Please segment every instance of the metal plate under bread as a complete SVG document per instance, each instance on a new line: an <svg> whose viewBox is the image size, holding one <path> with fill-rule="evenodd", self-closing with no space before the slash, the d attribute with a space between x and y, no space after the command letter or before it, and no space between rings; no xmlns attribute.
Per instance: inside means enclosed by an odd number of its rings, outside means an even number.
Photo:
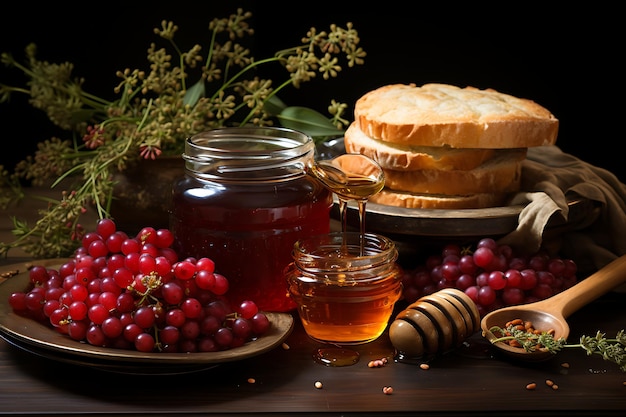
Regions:
<svg viewBox="0 0 626 417"><path fill-rule="evenodd" d="M433 209L413 209L366 203L366 231L375 233L416 236L452 237L465 237L503 235L515 230L518 224L518 217L524 206L520 205L477 209L461 209L455 210ZM597 207L592 201L585 199L575 199L568 202L570 210L567 223L555 215L548 224L547 228L557 228L577 223L596 214ZM354 202L348 202L347 222L350 227L358 228L359 222L358 205ZM339 210L337 200L333 206L332 215L335 219L339 219Z"/></svg>
<svg viewBox="0 0 626 417"><path fill-rule="evenodd" d="M366 203L366 231L391 235L399 237L424 236L447 238L499 236L507 234L516 229L518 224L518 217L524 206L520 205L477 209L459 209L455 210L435 209L411 209L370 203ZM599 209L597 204L587 199L573 198L568 201L569 209L568 220L564 221L560 216L553 216L546 227L546 231L553 233L559 233L582 222L590 222L590 215L594 218L598 215ZM343 138L334 138L316 144L318 159L328 159L346 153ZM355 202L348 202L347 219L348 226L357 230L359 226L359 218L358 207ZM337 198L331 214L335 219L340 220Z"/></svg>

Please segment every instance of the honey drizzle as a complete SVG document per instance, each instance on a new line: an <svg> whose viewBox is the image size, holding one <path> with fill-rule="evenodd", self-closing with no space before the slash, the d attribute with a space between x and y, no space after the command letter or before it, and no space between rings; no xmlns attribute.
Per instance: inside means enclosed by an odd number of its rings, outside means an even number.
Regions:
<svg viewBox="0 0 626 417"><path fill-rule="evenodd" d="M360 154L344 154L330 160L317 161L309 166L310 172L328 189L336 195L339 201L339 209L341 221L342 233L347 231L347 208L349 199L357 201L359 213L359 229L361 236L361 257L364 253L365 217L367 200L373 195L381 191L384 186L384 173L378 164L370 158ZM355 168L359 168L359 172L351 171ZM346 166L352 167L350 171Z"/></svg>
<svg viewBox="0 0 626 417"><path fill-rule="evenodd" d="M357 200L359 213L360 251L362 257L365 251L365 224L366 204L369 197L381 191L384 186L384 175L382 170L376 162L362 154L344 154L329 160L319 161L311 164L308 169L325 187L336 195L339 201L339 210L341 221L342 233L347 232L347 208L349 200ZM359 353L351 349L339 347L318 348L313 355L316 362L327 366L337 367L353 365L359 361ZM350 159L350 167L357 166L360 172L348 171L343 163ZM345 235L342 247L346 247Z"/></svg>

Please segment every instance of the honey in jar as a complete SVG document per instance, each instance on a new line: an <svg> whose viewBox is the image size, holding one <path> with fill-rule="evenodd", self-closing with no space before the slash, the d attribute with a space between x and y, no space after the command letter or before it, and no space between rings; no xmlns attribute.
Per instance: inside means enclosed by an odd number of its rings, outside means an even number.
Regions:
<svg viewBox="0 0 626 417"><path fill-rule="evenodd" d="M396 263L398 253L394 242L386 237L375 234L361 234L357 232L335 232L322 235L314 236L300 240L293 246L293 260L286 272L290 295L297 305L297 309L306 333L313 339L320 342L346 345L366 343L375 340L384 332L394 308L394 304L399 300L402 290L400 267Z"/></svg>
<svg viewBox="0 0 626 417"><path fill-rule="evenodd" d="M242 127L218 129L201 133L188 139L183 157L185 161L185 177L174 183L170 227L175 236L174 249L183 257L208 257L214 260L217 272L225 276L229 282L228 299L235 305L246 299L253 300L261 310L283 312L295 309L295 302L289 297L283 269L292 261L291 252L295 242L308 236L329 232L332 194L312 176L306 174L306 168L314 158L315 148L313 140L303 133L283 128Z"/></svg>

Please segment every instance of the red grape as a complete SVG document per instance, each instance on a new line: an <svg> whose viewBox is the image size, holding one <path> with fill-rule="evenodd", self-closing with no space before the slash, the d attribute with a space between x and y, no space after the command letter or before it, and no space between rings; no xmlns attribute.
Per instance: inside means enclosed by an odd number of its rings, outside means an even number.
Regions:
<svg viewBox="0 0 626 417"><path fill-rule="evenodd" d="M240 307L239 305L238 311L241 316L246 319L250 319L259 312L258 307L254 301L248 300L244 300L246 301L241 302Z"/></svg>
<svg viewBox="0 0 626 417"><path fill-rule="evenodd" d="M111 219L104 218L106 219L100 219L97 223L96 228L96 232L101 238L105 240L109 238L113 233L115 233L117 228L115 222Z"/></svg>
<svg viewBox="0 0 626 417"><path fill-rule="evenodd" d="M521 272L516 269L510 269L505 272L506 283L506 287L513 288L519 288L522 280Z"/></svg>
<svg viewBox="0 0 626 417"><path fill-rule="evenodd" d="M490 287L494 290L500 290L504 288L506 286L507 282L503 272L497 270L493 270L495 271L490 272L487 279L489 287Z"/></svg>
<svg viewBox="0 0 626 417"><path fill-rule="evenodd" d="M154 336L148 333L143 332L145 333L141 333L135 338L134 345L137 351L144 352L153 352L155 345L155 341Z"/></svg>
<svg viewBox="0 0 626 417"><path fill-rule="evenodd" d="M29 278L31 283L38 284L42 284L48 280L50 276L46 267L40 265L36 265L31 267L29 271Z"/></svg>
<svg viewBox="0 0 626 417"><path fill-rule="evenodd" d="M229 282L225 276L215 273L215 263L209 257L180 259L172 247L174 237L170 230L145 227L133 238L118 230L112 220L107 219L97 222L96 231L85 234L73 258L64 263L56 270L36 265L29 270L29 288L10 294L8 301L12 309L44 322L74 340L99 346L148 352L210 352L234 348L255 339L269 330L271 322L252 300L243 301L233 312L228 301ZM456 269L459 259L456 249L451 246L446 260Z"/></svg>
<svg viewBox="0 0 626 417"><path fill-rule="evenodd" d="M71 317L72 321L78 321L83 320L87 318L88 308L85 302L81 301L73 301L68 308L69 317Z"/></svg>
<svg viewBox="0 0 626 417"><path fill-rule="evenodd" d="M194 320L188 320L180 327L181 336L186 339L190 340L194 340L198 338L200 334L200 326L198 322Z"/></svg>
<svg viewBox="0 0 626 417"><path fill-rule="evenodd" d="M474 263L478 266L482 268L488 267L494 258L494 254L492 250L487 247L480 247L476 249L473 255Z"/></svg>
<svg viewBox="0 0 626 417"><path fill-rule="evenodd" d="M186 317L194 319L199 317L203 309L201 303L197 299L193 298L186 298L181 304L181 309L184 313Z"/></svg>
<svg viewBox="0 0 626 417"><path fill-rule="evenodd" d="M122 334L124 328L121 321L118 317L110 316L105 319L101 325L101 329L105 336L109 338L114 339L118 337Z"/></svg>
<svg viewBox="0 0 626 417"><path fill-rule="evenodd" d="M147 329L151 328L154 324L156 320L155 314L153 308L149 306L142 306L135 311L134 318L136 324L143 329Z"/></svg>
<svg viewBox="0 0 626 417"><path fill-rule="evenodd" d="M270 328L271 324L269 320L265 314L261 313L257 313L251 318L252 328L253 333L257 335L261 335L265 333Z"/></svg>
<svg viewBox="0 0 626 417"><path fill-rule="evenodd" d="M440 253L430 254L426 257L424 263L416 267L411 271L404 271L403 280L403 297L406 302L412 303L420 297L446 287L454 287L464 291L476 304L481 315L503 306L526 303L547 298L575 284L577 268L576 264L571 260L548 255L544 250L530 255L517 253L512 246L498 244L493 238L485 238L478 241L473 251L468 248L461 248L454 244L447 244L442 247Z"/></svg>

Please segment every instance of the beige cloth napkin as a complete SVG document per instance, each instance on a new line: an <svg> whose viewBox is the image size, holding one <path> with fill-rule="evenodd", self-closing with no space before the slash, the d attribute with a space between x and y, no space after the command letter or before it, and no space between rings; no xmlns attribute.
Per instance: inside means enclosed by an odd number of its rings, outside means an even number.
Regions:
<svg viewBox="0 0 626 417"><path fill-rule="evenodd" d="M594 166L564 152L556 146L543 146L529 149L522 168L522 191L513 198L513 204L528 203L519 215L518 228L499 240L501 242L533 252L539 249L541 245L559 252L561 257L566 257L574 260L581 270L593 271L601 268L619 256L626 254L626 184L620 182L614 174L602 168ZM573 224L569 220L568 198L572 199L580 196L597 204L598 208ZM560 215L567 222L567 227L561 233L548 237L550 221Z"/></svg>

